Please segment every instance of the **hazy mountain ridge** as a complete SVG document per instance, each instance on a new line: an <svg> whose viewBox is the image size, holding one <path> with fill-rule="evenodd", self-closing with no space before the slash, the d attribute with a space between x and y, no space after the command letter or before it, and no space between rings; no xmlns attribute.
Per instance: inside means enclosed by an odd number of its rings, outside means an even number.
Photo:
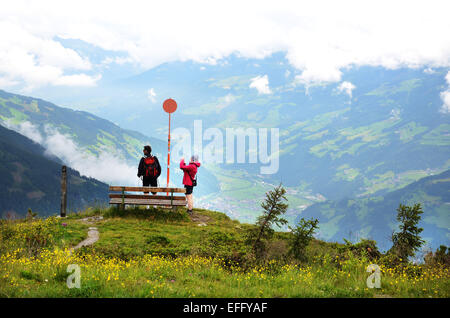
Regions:
<svg viewBox="0 0 450 318"><path fill-rule="evenodd" d="M326 199L335 200L381 196L404 187L425 177L445 171L450 168L450 135L449 114L441 112L442 102L439 93L446 89L445 76L447 69L436 69L431 72L420 69L402 69L390 70L374 67L360 67L344 71L341 82L306 86L295 82L296 70L289 65L281 53L262 60L232 57L227 61L213 65L203 65L192 62L167 63L138 75L115 80L102 85L88 97L94 101L93 94L107 95L108 105L96 113L125 127L137 129L143 133L163 137L167 130L167 115L161 109L160 103L166 97L175 98L180 106L172 118L172 128L184 127L192 130L193 121L201 118L204 130L209 127L225 128L242 127L246 128L275 127L280 128L280 169L275 175L259 175L260 165L242 164L205 165L201 173L213 172L207 176L200 175L199 187L202 207L224 211L231 216L251 223L260 212L259 203L265 192L281 181L287 188L290 205L287 218L293 223L305 208ZM254 77L267 75L270 94L261 93L250 85ZM110 140L101 133L100 141L91 137L92 142L106 145ZM349 91L338 89L345 81L355 86ZM155 101L149 101L148 88L153 88L156 93ZM174 180L178 180L177 169L173 169ZM160 150L166 148L165 142L161 142ZM95 151L97 147L86 145Z"/></svg>
<svg viewBox="0 0 450 318"><path fill-rule="evenodd" d="M386 248L390 245L389 240L393 230L398 230L395 218L397 214L396 210L400 203L410 205L421 203L424 212L420 226L424 228L422 235L428 242L429 247L437 248L440 244L449 245L450 241L450 169L439 174L423 178L404 187L381 196L371 196L367 198L356 198L333 201L327 201L315 204L305 209L298 217L311 218L318 218L321 225L319 237L331 241L343 242L343 238L354 240L361 238L370 238L376 240L381 248Z"/></svg>
<svg viewBox="0 0 450 318"><path fill-rule="evenodd" d="M280 168L277 174L257 178L259 165L238 164L222 165L225 170L233 171L243 169L256 179L274 183L281 181L287 186L294 188L308 184L309 190L331 199L388 192L402 187L432 173L438 173L450 168L450 135L449 114L443 113L440 93L446 89L445 75L448 70L443 68L425 72L424 69L399 69L389 70L378 67L362 67L345 70L340 83L325 83L306 86L295 82L296 70L288 64L283 54L276 54L264 59L244 59L233 56L215 65L202 65L191 62L177 62L164 64L138 75L116 80L112 86L122 96L131 100L129 112L132 116L121 116L122 110L111 100L111 110L103 115L119 120L122 126L127 127L131 123L145 131L143 118L154 116L154 131L164 131L165 114L159 110L160 96L171 96L179 102L179 108L174 117L174 128L181 126L192 130L194 120L202 120L203 129L210 127L226 128L239 127L247 128L276 127L280 128ZM267 75L269 93L262 93L250 86L254 77ZM150 86L157 93L155 106L146 94ZM343 82L352 89L340 89Z"/></svg>
<svg viewBox="0 0 450 318"><path fill-rule="evenodd" d="M149 138L135 131L125 130L113 123L87 112L81 111L75 111L71 109L59 107L54 104L41 99L20 95L10 93L0 90L0 118L4 121L11 121L14 125L24 121L28 121L36 125L43 133L43 126L46 124L55 127L62 133L73 136L78 144L93 153L98 154L102 148L109 149L113 149L124 159L128 161L132 161L140 158L143 144L152 144L159 148L163 148L163 142L155 138Z"/></svg>
<svg viewBox="0 0 450 318"><path fill-rule="evenodd" d="M448 69L436 69L432 71L421 69L397 69L391 70L375 67L362 67L345 70L340 83L327 83L308 87L295 83L296 72L279 53L263 60L231 58L223 63L202 66L191 62L167 63L139 75L116 81L117 88L143 95L140 100L144 101L146 88L151 87L164 96L169 93L179 101L180 108L175 115L176 121L175 127L188 123L186 128L192 129L191 124L195 119L201 119L204 128L217 127L223 130L228 127L256 128L261 127L278 127L280 131L280 169L276 175L259 175L259 165L245 164L226 164L212 170L220 182L221 192L209 197L207 208L219 209L246 221L252 221L259 210L257 200L262 198L268 189L267 184L276 184L281 181L289 189L291 205L290 216L298 215L302 209L325 198L335 200L353 197L379 196L404 187L422 178L450 169L450 135L449 114L442 112L441 92L446 89L445 75ZM268 74L268 86L272 93L263 95L250 86L253 78ZM131 112L142 114L154 112L156 117L164 115L153 109L137 106ZM355 87L349 91L338 89L343 82L350 83ZM130 118L138 127L140 121ZM127 126L127 119L123 117L123 124ZM114 107L117 114L121 110Z"/></svg>

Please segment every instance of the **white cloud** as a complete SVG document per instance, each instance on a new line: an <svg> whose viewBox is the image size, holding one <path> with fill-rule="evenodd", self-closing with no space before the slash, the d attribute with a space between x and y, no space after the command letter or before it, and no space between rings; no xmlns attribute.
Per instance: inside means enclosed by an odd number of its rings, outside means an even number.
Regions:
<svg viewBox="0 0 450 318"><path fill-rule="evenodd" d="M101 150L97 156L86 152L73 141L70 136L62 134L56 129L48 125L44 125L44 133L40 132L37 126L27 121L19 124L13 124L10 122L3 122L7 128L12 129L40 144L46 149L46 153L57 157L70 167L80 172L81 175L94 178L109 184L115 184L136 185L138 180L136 176L137 168L129 166L125 161L112 153L110 149Z"/></svg>
<svg viewBox="0 0 450 318"><path fill-rule="evenodd" d="M154 90L154 88L150 88L147 92L148 98L153 102L151 103L156 103L156 94Z"/></svg>
<svg viewBox="0 0 450 318"><path fill-rule="evenodd" d="M99 74L95 76L89 76L85 74L76 74L74 75L64 75L54 80L53 84L59 86L95 86L97 81L101 79L102 76Z"/></svg>
<svg viewBox="0 0 450 318"><path fill-rule="evenodd" d="M43 144L49 154L54 155L59 158L69 166L74 169L79 171L81 175L91 177L110 184L119 184L136 185L137 177L136 178L137 168L129 166L126 162L111 153L111 150L106 149L102 151L96 156L85 152L68 136L61 134L55 129L49 126L45 126L46 137Z"/></svg>
<svg viewBox="0 0 450 318"><path fill-rule="evenodd" d="M400 118L400 110L398 109L392 109L390 113L391 117L390 115L390 119L395 120L401 119Z"/></svg>
<svg viewBox="0 0 450 318"><path fill-rule="evenodd" d="M255 88L258 92L258 94L271 94L272 92L270 88L269 87L269 82L268 75L263 75L265 76L258 76L251 79L251 82L249 86L251 88Z"/></svg>
<svg viewBox="0 0 450 318"><path fill-rule="evenodd" d="M450 112L450 89L440 93L441 98L443 102L443 104L441 108L441 112L447 114L449 114Z"/></svg>
<svg viewBox="0 0 450 318"><path fill-rule="evenodd" d="M26 122L22 122L19 124L14 124L10 121L4 121L3 123L5 127L9 129L14 130L19 133L30 139L36 143L40 144L43 142L43 138L36 126L31 123L27 121Z"/></svg>
<svg viewBox="0 0 450 318"><path fill-rule="evenodd" d="M345 92L350 98L351 100L352 96L352 91L357 87L350 82L346 81L345 81L341 83L337 88L339 92Z"/></svg>
<svg viewBox="0 0 450 318"><path fill-rule="evenodd" d="M114 57L108 56L101 61L100 65L108 65L114 63L120 65L122 65L126 63L131 63L134 61L129 57Z"/></svg>
<svg viewBox="0 0 450 318"><path fill-rule="evenodd" d="M341 78L342 72L337 67L324 65L317 65L304 69L301 75L296 75L294 80L294 84L301 84L307 87L316 84L332 82L338 82Z"/></svg>
<svg viewBox="0 0 450 318"><path fill-rule="evenodd" d="M440 110L440 112L441 112L445 114L450 114L450 71L449 71L446 76L445 78L448 85L448 88L444 91L440 93L440 96L443 102L443 104Z"/></svg>
<svg viewBox="0 0 450 318"><path fill-rule="evenodd" d="M290 76L291 72L288 70L286 70L284 76L285 74L286 79L287 78Z"/></svg>
<svg viewBox="0 0 450 318"><path fill-rule="evenodd" d="M223 101L228 105L234 102L235 100L236 102L236 98L235 96L231 94L226 94L228 95L224 96Z"/></svg>
<svg viewBox="0 0 450 318"><path fill-rule="evenodd" d="M94 77L83 73L72 75L68 75L64 72L76 70L87 71L91 70L92 66L88 59L81 57L76 51L64 47L58 42L41 34L34 34L16 22L7 21L0 16L0 63L0 75L7 86L16 85L19 81L23 81L29 90L42 85L87 86L95 85L96 81L100 78L98 75Z"/></svg>
<svg viewBox="0 0 450 318"><path fill-rule="evenodd" d="M20 82L16 80L11 79L6 77L0 77L0 88L7 87L15 86L20 84Z"/></svg>
<svg viewBox="0 0 450 318"><path fill-rule="evenodd" d="M343 69L348 67L367 65L389 68L408 67L426 67L433 68L450 66L450 37L444 35L450 28L450 2L446 0L432 0L424 2L419 0L399 1L381 0L370 6L364 1L354 0L332 1L228 1L226 5L220 2L200 1L151 2L130 0L126 3L107 1L26 1L16 0L3 3L0 18L0 77L10 80L21 80L31 86L53 84L69 70L94 71L87 58L81 56L73 50L65 48L54 38L79 39L102 49L128 54L122 61L135 63L145 70L166 62L191 60L211 64L220 63L221 59L233 53L247 58L262 58L279 51L284 51L289 61L298 71L296 83L307 85L324 82L340 82Z"/></svg>

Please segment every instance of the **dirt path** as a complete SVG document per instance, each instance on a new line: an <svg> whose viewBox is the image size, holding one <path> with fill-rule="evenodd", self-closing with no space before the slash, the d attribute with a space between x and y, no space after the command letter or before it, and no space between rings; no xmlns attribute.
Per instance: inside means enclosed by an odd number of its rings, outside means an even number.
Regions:
<svg viewBox="0 0 450 318"><path fill-rule="evenodd" d="M94 224L95 222L103 220L103 216L99 215L101 216L97 216L87 217L80 220L80 221L87 224Z"/></svg>
<svg viewBox="0 0 450 318"><path fill-rule="evenodd" d="M95 243L99 238L99 232L97 228L95 227L90 227L88 231L88 237L73 248L73 250L79 249L80 248L84 246L89 246Z"/></svg>
<svg viewBox="0 0 450 318"><path fill-rule="evenodd" d="M89 227L88 232L88 237L84 240L71 249L71 251L78 249L84 246L88 246L92 245L99 240L99 232L97 227ZM98 221L103 220L103 216L92 216L94 217L89 217L81 219L80 221L86 224L93 224Z"/></svg>

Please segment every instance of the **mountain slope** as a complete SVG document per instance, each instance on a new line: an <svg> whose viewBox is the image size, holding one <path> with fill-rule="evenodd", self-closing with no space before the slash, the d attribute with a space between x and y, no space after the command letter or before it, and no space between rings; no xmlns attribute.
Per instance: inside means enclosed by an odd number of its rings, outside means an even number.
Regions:
<svg viewBox="0 0 450 318"><path fill-rule="evenodd" d="M355 240L361 237L375 239L383 249L390 247L389 238L393 230L398 231L398 226L395 218L397 214L396 210L400 203L411 205L421 202L424 212L420 225L424 230L422 234L430 246L435 248L442 244L449 245L450 241L450 169L440 174L423 178L404 187L381 196L374 196L367 198L346 199L335 201L327 201L315 204L305 209L298 217L311 218L318 218L321 225L320 230L320 237L330 240L342 242L343 238Z"/></svg>
<svg viewBox="0 0 450 318"><path fill-rule="evenodd" d="M17 215L24 216L29 208L41 216L59 213L60 205L61 173L61 162L56 158L45 155L45 149L27 138L13 131L0 126L0 186L2 190L0 194L0 214L3 218ZM80 176L79 172L68 167L67 171L68 205L68 211L76 211L91 205L99 205L107 202L108 185L91 178Z"/></svg>
<svg viewBox="0 0 450 318"><path fill-rule="evenodd" d="M295 81L299 71L291 67L283 54L275 54L265 59L245 59L233 56L213 65L203 65L191 62L166 63L141 74L102 84L85 97L76 95L76 99L95 100L92 94L106 95L108 100L98 114L125 127L136 129L146 134L165 138L168 115L161 111L161 103L166 96L175 98L179 106L173 118L173 127L185 127L192 131L193 120L202 120L203 131L211 127L220 128L225 136L225 128L242 128L278 127L280 132L280 167L278 173L271 175L260 175L260 164L232 164L202 165L201 174L211 170L213 175L199 178L199 194L209 194L196 202L207 208L220 210L242 221L253 222L260 210L259 203L265 192L281 181L287 188L290 205L287 217L292 224L304 208L326 199L336 201L348 198L366 198L386 195L424 177L450 169L450 137L449 114L441 112L442 104L440 93L448 88L445 79L448 69L443 68L431 70L402 68L390 70L374 67L362 67L343 70L341 82L306 85ZM250 85L255 77L268 75L269 94L262 93ZM155 102L149 102L148 91L152 87L156 93ZM354 89L347 91L339 88L345 82L354 84ZM332 237L339 226L330 227L328 235ZM90 139L92 151L98 141L96 137ZM364 231L356 223L353 232ZM175 168L173 180L180 180ZM8 109L8 117L19 118L20 114L14 117Z"/></svg>

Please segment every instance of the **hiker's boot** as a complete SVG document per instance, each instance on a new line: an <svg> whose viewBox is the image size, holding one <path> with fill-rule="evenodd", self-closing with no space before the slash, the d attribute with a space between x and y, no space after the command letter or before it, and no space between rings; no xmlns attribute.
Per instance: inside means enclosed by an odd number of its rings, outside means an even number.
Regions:
<svg viewBox="0 0 450 318"><path fill-rule="evenodd" d="M190 215L192 215L193 211L191 210L187 210L187 213Z"/></svg>

